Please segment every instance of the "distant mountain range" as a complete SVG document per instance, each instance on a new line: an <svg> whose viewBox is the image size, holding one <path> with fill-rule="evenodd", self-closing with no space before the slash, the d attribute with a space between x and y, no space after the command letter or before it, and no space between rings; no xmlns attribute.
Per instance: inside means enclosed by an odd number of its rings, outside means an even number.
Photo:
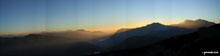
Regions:
<svg viewBox="0 0 220 56"><path fill-rule="evenodd" d="M210 51L215 51L219 52L220 48L219 44L220 42L220 24L217 24L210 27L202 28L198 29L198 31L188 34L181 35L172 37L158 42L153 44L148 45L138 48L128 49L116 51L105 52L97 54L89 55L92 56L219 56L219 54L205 54L201 52ZM142 36L143 39L146 36ZM147 40L146 42L148 42Z"/></svg>
<svg viewBox="0 0 220 56"><path fill-rule="evenodd" d="M194 30L188 29L176 27L163 25L159 23L153 23L142 27L128 30L123 32L117 33L113 35L107 39L101 42L99 42L103 44L98 44L101 46L105 48L114 48L114 50L117 45L117 49L116 49L117 51L119 47L123 49L129 46L130 47L135 48L131 46L133 45L129 45L133 42L136 43L136 42L147 41L149 41L143 45L151 44L160 40L165 39L169 37L174 36L181 35L193 32L194 31L196 30ZM141 46L135 45L133 46L138 47L142 46L140 45ZM138 38L141 36L145 36L146 37ZM136 39L141 39L139 40L134 40ZM124 46L126 47L123 47Z"/></svg>
<svg viewBox="0 0 220 56"><path fill-rule="evenodd" d="M66 31L54 32L44 32L37 34L30 34L23 37L9 37L11 38L4 37L0 37L0 44L1 48L0 46L1 51L0 52L4 52L8 53L16 51L23 51L23 49L34 48L44 48L50 46L57 46L66 44L70 44L70 42L72 46L75 43L86 41L102 37L105 37L107 34L103 32L96 31L92 32L94 31L78 30L75 31L69 30ZM17 50L18 49L20 50Z"/></svg>
<svg viewBox="0 0 220 56"><path fill-rule="evenodd" d="M201 19L193 20L187 20L189 19L183 21L183 22L175 24L168 25L168 26L172 26L184 28L192 29L196 29L204 27L208 27L216 24L216 23L205 20ZM122 28L120 29L115 33L122 32L132 29L133 28Z"/></svg>
<svg viewBox="0 0 220 56"><path fill-rule="evenodd" d="M181 35L188 34L196 31L198 28L207 27L214 25L215 25L215 23L200 19L194 21L192 20L186 20L183 22L178 24L168 25L164 25L156 22L156 23L149 24L145 26L132 29L128 28L124 28L120 29L114 34L111 36L107 38L103 41L95 43L95 45L105 48L113 50L117 50L130 48L134 48L141 47L147 45L152 44L161 40L166 39L170 37Z"/></svg>
<svg viewBox="0 0 220 56"><path fill-rule="evenodd" d="M194 21L192 20L185 20L184 22L177 24L173 24L170 26L182 27L183 28L196 29L203 27L208 27L216 24L214 22L210 22L202 19L198 19Z"/></svg>
<svg viewBox="0 0 220 56"><path fill-rule="evenodd" d="M219 24L215 24L215 23L200 19L199 19L194 21L192 20L186 20L183 22L178 24L168 25L164 25L160 23L156 23L148 24L148 25L136 28L124 28L120 29L115 33L114 34L109 36L109 35L103 32L99 31L87 31L83 29L76 30L74 31L70 30L57 32L44 32L37 34L31 34L21 37L9 37L11 38L4 37L0 37L0 46L1 44L0 51L0 55L7 56L72 56L93 55L107 56L105 55L116 56L146 56L144 55L151 56L161 56L156 54L160 54L167 56L166 55L170 56L170 54L175 53L174 55L181 56L182 52L185 53L190 54L189 48L190 49L199 46L194 46L200 39L206 41L206 40L211 42L212 39L214 41L219 40L215 38L220 34L218 34L219 30ZM205 42L198 42L199 44L197 45L204 46L200 44ZM182 51L182 49L186 48L186 50ZM207 40L210 39L207 37L211 37L211 40ZM162 51L166 51L166 53L164 52L160 52ZM209 47L212 48L216 48L214 47ZM214 46L216 45L212 45L210 46ZM214 31L216 30L217 32ZM177 49L172 49L175 48ZM175 54L178 53L180 54Z"/></svg>

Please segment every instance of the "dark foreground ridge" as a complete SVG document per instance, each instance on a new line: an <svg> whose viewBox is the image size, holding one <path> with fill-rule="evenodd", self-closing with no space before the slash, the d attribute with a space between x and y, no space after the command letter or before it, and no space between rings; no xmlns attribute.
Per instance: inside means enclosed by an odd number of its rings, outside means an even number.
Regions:
<svg viewBox="0 0 220 56"><path fill-rule="evenodd" d="M201 28L197 31L192 33L183 35L170 38L159 42L154 44L149 45L144 47L132 49L128 49L124 50L116 51L105 52L97 54L89 55L92 56L219 56L219 52L218 54L208 54L204 55L202 52L209 51L220 51L220 45L219 47L220 39L220 24L216 24L216 25L209 27L205 28Z"/></svg>

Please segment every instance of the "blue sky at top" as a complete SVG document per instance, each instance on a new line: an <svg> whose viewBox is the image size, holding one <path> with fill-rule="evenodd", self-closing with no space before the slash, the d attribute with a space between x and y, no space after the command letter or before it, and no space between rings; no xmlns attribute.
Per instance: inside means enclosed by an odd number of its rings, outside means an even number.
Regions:
<svg viewBox="0 0 220 56"><path fill-rule="evenodd" d="M153 22L156 21L166 24L171 24L180 22L186 19L190 19L194 20L200 18L218 23L220 23L220 10L220 0L0 0L0 34L22 33L25 32L37 32L51 30L63 29L64 30L71 29L104 28L113 27L132 26L137 27L141 25L145 25Z"/></svg>

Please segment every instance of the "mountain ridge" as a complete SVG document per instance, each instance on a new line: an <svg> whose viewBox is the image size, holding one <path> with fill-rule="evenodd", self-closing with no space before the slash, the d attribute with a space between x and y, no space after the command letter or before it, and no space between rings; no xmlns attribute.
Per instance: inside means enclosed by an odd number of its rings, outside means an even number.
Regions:
<svg viewBox="0 0 220 56"><path fill-rule="evenodd" d="M110 48L110 49L114 46L116 46L120 44L127 39L131 37L140 36L148 35L149 36L160 37L161 39L172 36L184 34L189 33L195 31L193 30L182 28L171 26L167 26L156 22L156 23L149 24L145 26L137 28L122 32L118 33L115 34L108 38L103 41L102 40L103 44L99 45L105 48ZM167 34L167 35L160 31L163 31L167 33L169 33L169 30L172 30L171 32L173 33L171 34ZM180 33L177 32L180 31ZM149 38L147 37L146 37L144 38ZM105 44L107 45L104 45Z"/></svg>
<svg viewBox="0 0 220 56"><path fill-rule="evenodd" d="M216 24L216 23L205 20L201 19L193 20L188 20L188 19L180 23L176 24L173 24L169 26L174 26L179 27L193 29L197 29L203 27L208 27Z"/></svg>
<svg viewBox="0 0 220 56"><path fill-rule="evenodd" d="M220 50L219 45L216 45L219 43L220 37L219 39L220 28L220 24L218 24L208 27L198 29L198 31L188 34L176 36L172 37L150 45L147 45L143 47L131 49L120 50L116 51L105 52L97 54L89 55L92 56L204 56L203 51L216 51ZM209 56L219 56L219 54L206 54Z"/></svg>

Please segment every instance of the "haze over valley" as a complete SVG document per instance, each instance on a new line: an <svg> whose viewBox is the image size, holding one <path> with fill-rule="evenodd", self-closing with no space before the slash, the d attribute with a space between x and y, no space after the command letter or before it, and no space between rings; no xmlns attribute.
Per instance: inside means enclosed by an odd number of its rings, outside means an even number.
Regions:
<svg viewBox="0 0 220 56"><path fill-rule="evenodd" d="M78 56L85 55L90 55L99 53L104 52L116 51L130 49L138 48L154 44L159 42L162 40L168 39L172 37L188 34L198 31L198 29L203 28L209 27L215 25L216 25L216 23L207 21L205 20L199 19L197 20L186 20L181 23L177 24L169 25L164 25L158 22L153 22L152 24L148 24L148 25L135 28L124 28L120 29L113 34L109 34L99 31L88 31L83 29L75 30L74 31L70 30L55 32L43 32L36 34L30 34L23 36L14 36L2 37L0 38L1 42L1 54L6 56L11 55L15 56L19 55L36 56L40 55L42 56L47 55L58 56L62 55L69 56L74 55ZM189 22L194 23L193 26L186 23L186 21L191 21Z"/></svg>

